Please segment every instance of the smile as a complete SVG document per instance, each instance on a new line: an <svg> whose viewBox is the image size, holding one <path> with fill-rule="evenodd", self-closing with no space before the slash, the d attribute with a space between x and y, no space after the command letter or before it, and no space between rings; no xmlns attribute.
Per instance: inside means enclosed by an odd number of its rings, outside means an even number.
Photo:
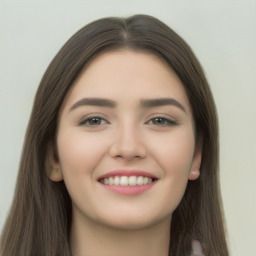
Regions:
<svg viewBox="0 0 256 256"><path fill-rule="evenodd" d="M127 195L136 195L148 190L152 187L157 183L158 179L157 177L149 173L141 171L131 170L118 170L106 174L98 178L98 182L104 186L104 188L112 191L118 194Z"/></svg>
<svg viewBox="0 0 256 256"><path fill-rule="evenodd" d="M156 179L148 177L138 176L139 177L133 176L112 176L114 177L109 177L102 179L100 179L100 182L106 185L117 186L115 185L126 186L137 186L146 185L156 181Z"/></svg>

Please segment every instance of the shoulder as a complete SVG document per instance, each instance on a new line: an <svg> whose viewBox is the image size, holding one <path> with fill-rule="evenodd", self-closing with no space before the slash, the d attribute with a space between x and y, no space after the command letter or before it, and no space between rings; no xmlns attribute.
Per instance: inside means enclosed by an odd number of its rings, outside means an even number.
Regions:
<svg viewBox="0 0 256 256"><path fill-rule="evenodd" d="M204 256L200 242L197 240L193 240L192 243L192 255L190 256Z"/></svg>

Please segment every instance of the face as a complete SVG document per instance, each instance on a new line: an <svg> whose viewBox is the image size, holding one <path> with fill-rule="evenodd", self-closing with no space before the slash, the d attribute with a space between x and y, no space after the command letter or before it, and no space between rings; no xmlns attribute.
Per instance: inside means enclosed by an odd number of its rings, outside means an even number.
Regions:
<svg viewBox="0 0 256 256"><path fill-rule="evenodd" d="M198 178L201 154L200 149L195 146L194 124L190 106L181 82L172 70L159 58L151 54L126 50L104 53L92 61L88 67L82 72L73 85L63 104L59 117L57 136L57 143L58 157L53 159L53 169L49 176L52 180L57 181L64 179L67 189L72 199L73 215L85 220L90 219L97 223L118 228L131 229L142 228L153 225L162 221L171 220L172 213L182 199L188 180Z"/></svg>

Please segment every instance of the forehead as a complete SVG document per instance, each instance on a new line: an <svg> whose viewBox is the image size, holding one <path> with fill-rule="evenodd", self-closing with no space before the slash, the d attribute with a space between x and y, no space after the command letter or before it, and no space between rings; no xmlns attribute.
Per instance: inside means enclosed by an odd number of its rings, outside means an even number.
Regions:
<svg viewBox="0 0 256 256"><path fill-rule="evenodd" d="M175 73L167 64L167 63L157 56L147 52L140 52L126 49L124 50L114 51L105 53L98 56L85 67L72 86L67 99L66 103L75 101L82 97L101 97L124 101L128 99L132 101L143 98L154 98L172 97L184 103L189 109L189 103L182 83Z"/></svg>

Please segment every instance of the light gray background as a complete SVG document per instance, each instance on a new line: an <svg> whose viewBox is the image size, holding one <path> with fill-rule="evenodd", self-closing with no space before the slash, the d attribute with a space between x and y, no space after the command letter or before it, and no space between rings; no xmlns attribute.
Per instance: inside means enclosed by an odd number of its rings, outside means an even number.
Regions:
<svg viewBox="0 0 256 256"><path fill-rule="evenodd" d="M32 105L34 95L42 75L52 58L66 40L81 27L92 20L107 16L126 16L138 13L143 13L153 15L164 21L181 35L191 46L200 60L204 68L215 98L219 115L220 126L221 164L221 184L229 237L229 242L232 256L256 256L256 159L256 20L256 1L236 0L230 1L204 0L160 0L156 1L144 0L139 1L97 0L86 1L72 0L22 0L0 0L0 130L0 230L2 229L13 194L21 150L25 131Z"/></svg>

